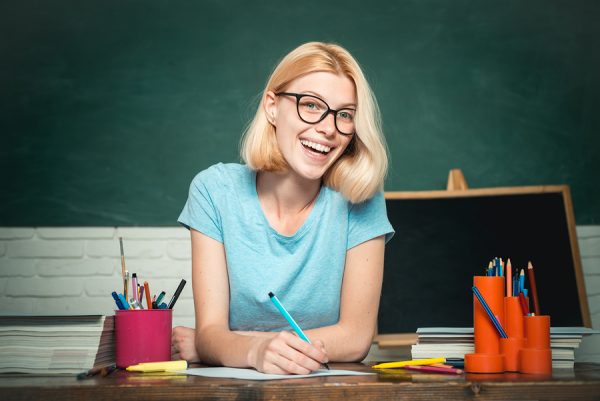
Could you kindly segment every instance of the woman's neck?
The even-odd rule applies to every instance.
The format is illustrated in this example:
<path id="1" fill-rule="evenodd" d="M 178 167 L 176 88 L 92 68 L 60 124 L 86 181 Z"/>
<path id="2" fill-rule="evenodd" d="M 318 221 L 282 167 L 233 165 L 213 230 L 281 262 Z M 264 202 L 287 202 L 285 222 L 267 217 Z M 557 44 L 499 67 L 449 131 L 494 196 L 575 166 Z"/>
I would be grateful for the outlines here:
<path id="1" fill-rule="evenodd" d="M 256 180 L 257 184 L 257 192 L 264 209 L 280 217 L 297 215 L 309 211 L 314 203 L 319 193 L 321 186 L 321 180 L 307 180 L 288 172 L 281 173 L 277 172 L 258 172 Z"/>

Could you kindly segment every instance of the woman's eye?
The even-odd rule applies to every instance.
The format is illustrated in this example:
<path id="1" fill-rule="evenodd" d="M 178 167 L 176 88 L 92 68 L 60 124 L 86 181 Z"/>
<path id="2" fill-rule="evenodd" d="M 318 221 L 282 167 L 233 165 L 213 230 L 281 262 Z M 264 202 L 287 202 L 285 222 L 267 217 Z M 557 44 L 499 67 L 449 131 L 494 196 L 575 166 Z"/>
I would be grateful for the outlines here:
<path id="1" fill-rule="evenodd" d="M 353 114 L 349 113 L 351 112 L 343 111 L 342 111 L 338 113 L 338 115 L 339 117 L 344 120 L 351 121 L 353 120 Z"/>

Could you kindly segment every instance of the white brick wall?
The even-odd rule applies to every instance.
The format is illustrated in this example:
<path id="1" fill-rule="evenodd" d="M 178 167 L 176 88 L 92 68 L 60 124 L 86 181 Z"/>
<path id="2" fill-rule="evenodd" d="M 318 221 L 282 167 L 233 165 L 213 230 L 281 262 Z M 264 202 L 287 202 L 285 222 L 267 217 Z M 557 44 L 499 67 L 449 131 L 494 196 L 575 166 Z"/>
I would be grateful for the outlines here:
<path id="1" fill-rule="evenodd" d="M 120 228 L 92 227 L 58 228 L 12 228 L 0 227 L 0 313 L 50 313 L 113 314 L 115 304 L 110 294 L 114 290 L 122 292 L 119 236 L 123 236 L 127 268 L 131 273 L 136 272 L 142 281 L 148 280 L 152 294 L 165 290 L 168 301 L 183 277 L 188 281 L 174 310 L 174 325 L 194 326 L 193 305 L 191 285 L 191 250 L 188 230 L 181 227 L 145 228 L 126 227 Z M 600 226 L 579 226 L 577 230 L 593 328 L 600 329 Z M 577 360 L 600 362 L 600 333 L 586 338 L 577 353 Z"/>
<path id="2" fill-rule="evenodd" d="M 189 232 L 181 227 L 151 228 L 116 228 L 94 227 L 56 228 L 49 227 L 37 228 L 0 228 L 0 313 L 50 313 L 113 314 L 115 305 L 110 293 L 114 291 L 122 292 L 120 252 L 118 237 L 123 237 L 127 268 L 131 273 L 136 272 L 141 281 L 148 280 L 152 294 L 164 290 L 167 294 L 166 299 L 167 303 L 182 278 L 188 281 L 174 309 L 174 325 L 194 326 L 194 312 L 191 287 L 191 265 Z"/>

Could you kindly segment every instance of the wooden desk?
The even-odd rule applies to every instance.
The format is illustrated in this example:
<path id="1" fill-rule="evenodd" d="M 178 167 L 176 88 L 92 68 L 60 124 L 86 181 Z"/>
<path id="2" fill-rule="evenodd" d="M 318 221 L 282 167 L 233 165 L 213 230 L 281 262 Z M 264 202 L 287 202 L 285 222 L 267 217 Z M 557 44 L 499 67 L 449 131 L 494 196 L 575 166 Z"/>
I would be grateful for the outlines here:
<path id="1" fill-rule="evenodd" d="M 73 377 L 45 377 L 0 375 L 0 397 L 4 400 L 57 400 L 61 401 L 78 400 L 134 400 L 139 401 L 162 400 L 299 400 L 303 401 L 342 400 L 431 400 L 435 399 L 498 400 L 600 400 L 600 364 L 577 364 L 575 370 L 555 370 L 551 378 L 516 374 L 482 375 L 469 374 L 460 376 L 436 375 L 399 370 L 395 375 L 382 372 L 369 376 L 325 377 L 268 381 L 253 381 L 205 378 L 194 376 L 178 376 L 171 374 L 139 374 L 117 371 L 106 377 L 99 377 L 78 381 Z M 360 364 L 331 364 L 331 368 L 371 371 L 370 367 Z"/>

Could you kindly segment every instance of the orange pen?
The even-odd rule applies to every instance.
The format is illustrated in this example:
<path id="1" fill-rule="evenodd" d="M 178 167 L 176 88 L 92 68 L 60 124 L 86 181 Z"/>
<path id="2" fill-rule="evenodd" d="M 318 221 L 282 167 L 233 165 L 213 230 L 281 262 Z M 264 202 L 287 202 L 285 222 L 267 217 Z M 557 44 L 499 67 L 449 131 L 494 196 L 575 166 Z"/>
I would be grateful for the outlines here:
<path id="1" fill-rule="evenodd" d="M 144 285 L 147 305 L 147 309 L 152 309 L 152 305 L 149 287 L 149 285 L 147 281 L 144 281 Z"/>

